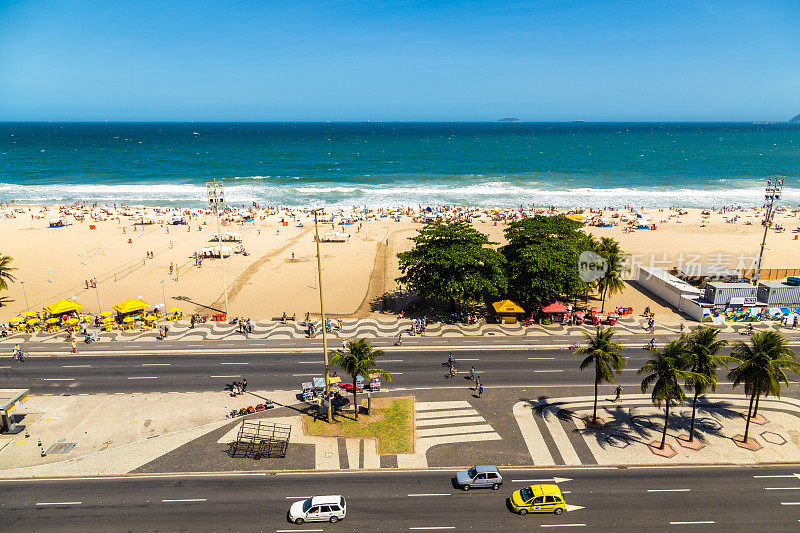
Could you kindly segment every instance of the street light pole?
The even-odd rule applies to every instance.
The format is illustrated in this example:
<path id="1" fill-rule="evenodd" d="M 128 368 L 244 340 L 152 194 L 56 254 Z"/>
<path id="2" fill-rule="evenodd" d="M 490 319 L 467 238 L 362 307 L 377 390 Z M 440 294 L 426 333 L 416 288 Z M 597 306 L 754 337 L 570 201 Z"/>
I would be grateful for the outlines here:
<path id="1" fill-rule="evenodd" d="M 94 287 L 96 291 L 96 294 L 98 306 L 98 313 L 100 313 L 102 312 L 101 307 L 99 295 L 99 289 L 97 284 L 96 282 Z"/>
<path id="2" fill-rule="evenodd" d="M 320 311 L 322 324 L 323 344 L 324 366 L 325 396 L 327 400 L 327 418 L 328 422 L 332 422 L 332 408 L 330 394 L 329 363 L 328 355 L 327 340 L 323 293 L 321 259 L 319 243 L 319 238 L 317 220 L 317 214 L 320 209 L 314 210 L 315 238 L 317 256 L 318 278 L 320 305 Z"/>
<path id="3" fill-rule="evenodd" d="M 228 312 L 228 295 L 224 261 L 224 255 L 222 249 L 222 238 L 219 214 L 219 207 L 224 201 L 224 192 L 222 183 L 217 183 L 215 178 L 212 182 L 206 182 L 208 197 L 209 201 L 213 208 L 216 217 L 217 227 L 217 238 L 220 255 L 224 291 L 225 313 L 227 318 Z"/>
<path id="4" fill-rule="evenodd" d="M 26 310 L 29 311 L 30 311 L 30 307 L 29 306 L 26 292 L 25 287 L 25 281 L 20 281 L 22 288 L 26 304 Z"/>
<path id="5" fill-rule="evenodd" d="M 162 292 L 162 296 L 163 300 L 162 301 L 164 308 L 164 315 L 166 316 L 167 311 L 166 306 L 165 287 L 165 280 L 161 280 Z"/>
<path id="6" fill-rule="evenodd" d="M 752 279 L 752 283 L 755 284 L 759 281 L 763 252 L 764 252 L 768 229 L 771 227 L 772 219 L 774 215 L 774 205 L 775 201 L 780 199 L 783 185 L 783 179 L 767 180 L 767 186 L 765 190 L 766 212 L 763 223 L 764 225 L 764 232 Z"/>

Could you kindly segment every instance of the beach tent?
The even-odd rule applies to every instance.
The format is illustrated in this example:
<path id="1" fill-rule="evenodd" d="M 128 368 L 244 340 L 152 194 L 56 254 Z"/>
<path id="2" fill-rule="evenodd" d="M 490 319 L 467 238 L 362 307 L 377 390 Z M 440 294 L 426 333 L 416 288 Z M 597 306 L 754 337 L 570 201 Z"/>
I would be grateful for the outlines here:
<path id="1" fill-rule="evenodd" d="M 320 242 L 344 242 L 350 237 L 349 233 L 341 232 L 328 232 L 330 233 L 325 233 Z"/>
<path id="2" fill-rule="evenodd" d="M 209 256 L 214 257 L 219 257 L 221 254 L 227 257 L 231 255 L 232 248 L 227 246 L 214 246 L 210 247 L 206 247 L 201 249 L 198 253 L 200 256 L 205 257 Z"/>
<path id="3" fill-rule="evenodd" d="M 52 315 L 59 315 L 72 312 L 77 310 L 83 308 L 83 306 L 75 301 L 62 299 L 44 308 L 46 312 Z"/>
<path id="4" fill-rule="evenodd" d="M 141 300 L 130 298 L 113 306 L 116 311 L 121 314 L 126 314 L 141 311 L 149 307 L 148 303 Z"/>
<path id="5" fill-rule="evenodd" d="M 241 242 L 243 236 L 241 233 L 231 232 L 222 232 L 222 242 Z M 219 238 L 217 233 L 211 233 L 211 241 L 218 241 Z"/>

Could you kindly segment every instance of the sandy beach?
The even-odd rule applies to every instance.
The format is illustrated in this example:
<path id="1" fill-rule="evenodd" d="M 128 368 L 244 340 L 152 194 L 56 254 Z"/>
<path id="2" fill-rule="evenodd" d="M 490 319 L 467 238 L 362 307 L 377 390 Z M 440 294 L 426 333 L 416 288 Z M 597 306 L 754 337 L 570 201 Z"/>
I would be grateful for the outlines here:
<path id="1" fill-rule="evenodd" d="M 112 305 L 130 297 L 203 314 L 224 309 L 221 260 L 208 257 L 197 267 L 193 253 L 214 245 L 211 237 L 216 231 L 216 219 L 209 210 L 167 208 L 22 206 L 13 205 L 0 208 L 0 232 L 3 236 L 1 254 L 12 256 L 17 280 L 1 295 L 8 299 L 0 309 L 2 323 L 29 307 L 34 311 L 61 298 L 75 298 L 88 313 L 110 310 Z M 225 213 L 221 231 L 239 233 L 246 255 L 232 251 L 224 260 L 230 315 L 266 321 L 284 313 L 301 317 L 319 312 L 313 215 L 298 209 L 253 208 Z M 763 211 L 753 208 L 730 211 L 638 208 L 637 213 L 657 226 L 657 230 L 626 230 L 619 217 L 635 218 L 630 210 L 583 211 L 585 218 L 608 218 L 616 224 L 611 227 L 586 226 L 586 230 L 599 237 L 614 237 L 631 257 L 631 263 L 669 268 L 684 263 L 722 264 L 734 268 L 751 268 L 764 231 L 759 222 Z M 431 214 L 397 210 L 376 210 L 371 212 L 327 213 L 319 227 L 320 235 L 333 232 L 349 233 L 345 241 L 321 243 L 326 310 L 331 317 L 364 317 L 382 311 L 374 299 L 397 289 L 397 253 L 410 247 L 409 239 Z M 800 264 L 800 242 L 792 231 L 798 227 L 798 211 L 779 210 L 774 221 L 786 231 L 770 230 L 763 268 L 793 268 Z M 522 215 L 518 209 L 500 210 L 469 210 L 473 225 L 500 244 L 506 222 Z M 606 304 L 639 307 L 650 304 L 646 296 L 629 287 Z M 50 229 L 49 222 L 58 216 L 71 224 Z M 186 225 L 170 225 L 174 216 L 186 217 Z M 97 289 L 85 285 L 94 277 L 98 280 Z M 446 218 L 457 210 L 450 208 L 439 213 Z M 233 248 L 240 243 L 222 243 Z"/>

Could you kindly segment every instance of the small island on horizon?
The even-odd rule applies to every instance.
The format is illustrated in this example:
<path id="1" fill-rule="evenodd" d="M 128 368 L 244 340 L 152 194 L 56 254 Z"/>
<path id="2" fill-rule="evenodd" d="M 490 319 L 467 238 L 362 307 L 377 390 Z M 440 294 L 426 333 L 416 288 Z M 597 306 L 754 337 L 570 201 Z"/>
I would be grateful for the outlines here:
<path id="1" fill-rule="evenodd" d="M 517 118 L 503 118 L 496 121 L 499 123 L 512 123 L 521 122 L 521 120 Z"/>
<path id="2" fill-rule="evenodd" d="M 800 123 L 800 114 L 799 114 L 795 116 L 788 121 L 790 123 Z"/>

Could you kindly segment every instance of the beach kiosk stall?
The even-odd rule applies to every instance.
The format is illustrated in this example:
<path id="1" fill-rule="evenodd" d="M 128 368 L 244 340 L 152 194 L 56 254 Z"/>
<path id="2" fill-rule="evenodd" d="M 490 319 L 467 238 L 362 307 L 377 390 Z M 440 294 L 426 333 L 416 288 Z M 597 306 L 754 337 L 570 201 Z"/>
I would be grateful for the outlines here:
<path id="1" fill-rule="evenodd" d="M 498 322 L 502 324 L 517 324 L 518 316 L 524 314 L 524 309 L 517 304 L 510 300 L 503 300 L 498 302 L 494 302 L 492 306 L 496 315 Z"/>
<path id="2" fill-rule="evenodd" d="M 205 258 L 217 258 L 221 256 L 227 257 L 231 256 L 232 248 L 228 246 L 217 245 L 215 246 L 205 247 L 198 251 L 198 256 Z"/>
<path id="3" fill-rule="evenodd" d="M 542 315 L 544 315 L 542 324 L 547 324 L 555 322 L 561 322 L 568 309 L 567 304 L 555 300 L 542 306 L 541 311 Z"/>
<path id="4" fill-rule="evenodd" d="M 132 325 L 137 316 L 144 313 L 144 311 L 151 305 L 144 301 L 137 299 L 130 298 L 113 306 L 113 308 L 118 312 L 118 321 L 125 327 L 128 325 Z"/>
<path id="5" fill-rule="evenodd" d="M 222 242 L 242 242 L 243 238 L 243 234 L 235 232 L 222 232 L 221 237 Z M 216 242 L 220 240 L 218 233 L 212 233 L 210 238 L 211 242 Z"/>
<path id="6" fill-rule="evenodd" d="M 68 300 L 62 299 L 45 307 L 44 310 L 52 317 L 57 317 L 69 313 L 76 312 L 84 306 L 73 300 Z"/>
<path id="7" fill-rule="evenodd" d="M 15 410 L 26 400 L 30 389 L 0 389 L 0 433 L 5 434 L 15 434 L 21 432 L 25 426 L 16 424 Z"/>

